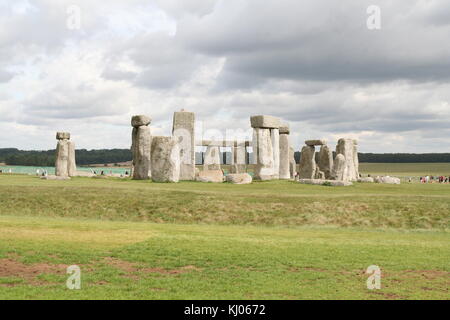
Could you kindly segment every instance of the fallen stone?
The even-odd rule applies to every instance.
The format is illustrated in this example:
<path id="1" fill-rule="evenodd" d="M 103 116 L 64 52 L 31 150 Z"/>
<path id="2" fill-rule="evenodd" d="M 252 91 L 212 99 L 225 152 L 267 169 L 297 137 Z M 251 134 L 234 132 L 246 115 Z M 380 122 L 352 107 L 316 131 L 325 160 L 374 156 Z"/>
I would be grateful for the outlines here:
<path id="1" fill-rule="evenodd" d="M 302 184 L 316 185 L 329 186 L 352 186 L 353 184 L 352 182 L 346 181 L 333 180 L 313 179 L 301 179 L 297 181 Z"/>
<path id="2" fill-rule="evenodd" d="M 252 183 L 252 178 L 249 174 L 245 173 L 240 173 L 242 174 L 228 174 L 226 177 L 226 181 L 233 184 L 248 184 Z"/>
<path id="3" fill-rule="evenodd" d="M 370 177 L 363 177 L 365 178 L 360 178 L 359 177 L 358 182 L 363 183 L 374 183 L 374 178 Z"/>
<path id="4" fill-rule="evenodd" d="M 305 143 L 308 146 L 317 146 L 326 145 L 327 143 L 327 141 L 325 140 L 306 140 Z"/>
<path id="5" fill-rule="evenodd" d="M 250 119 L 252 128 L 262 128 L 271 129 L 276 128 L 277 130 L 280 126 L 280 119 L 272 116 L 264 115 L 259 115 L 255 116 L 252 116 Z"/>
<path id="6" fill-rule="evenodd" d="M 167 137 L 157 136 L 152 138 L 151 155 L 152 180 L 155 182 L 178 182 L 180 177 L 180 150 L 177 137 Z"/>
<path id="7" fill-rule="evenodd" d="M 95 175 L 94 173 L 85 171 L 77 171 L 75 175 L 73 176 L 78 177 L 94 177 Z"/>
<path id="8" fill-rule="evenodd" d="M 224 180 L 224 176 L 222 171 L 220 170 L 203 170 L 205 171 L 200 171 L 197 177 L 197 181 L 201 182 L 214 183 L 222 183 Z"/>
<path id="9" fill-rule="evenodd" d="M 387 176 L 383 176 L 385 177 L 377 177 L 373 180 L 375 180 L 375 183 L 388 184 L 394 184 L 398 185 L 401 184 L 401 180 L 399 178 Z"/>
<path id="10" fill-rule="evenodd" d="M 136 115 L 132 117 L 131 122 L 132 127 L 137 128 L 143 126 L 148 126 L 151 122 L 151 118 L 145 115 Z"/>

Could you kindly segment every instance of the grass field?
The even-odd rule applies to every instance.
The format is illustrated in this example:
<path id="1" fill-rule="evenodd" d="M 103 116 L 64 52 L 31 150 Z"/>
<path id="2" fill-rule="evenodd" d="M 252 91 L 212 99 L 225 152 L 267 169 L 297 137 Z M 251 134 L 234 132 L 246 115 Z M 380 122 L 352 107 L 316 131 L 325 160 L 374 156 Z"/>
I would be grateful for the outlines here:
<path id="1" fill-rule="evenodd" d="M 70 181 L 45 181 L 34 177 L 1 175 L 0 183 L 0 299 L 28 298 L 89 299 L 307 299 L 448 299 L 450 279 L 450 185 L 428 184 L 403 184 L 399 186 L 371 184 L 359 184 L 346 188 L 301 185 L 288 181 L 261 182 L 250 185 L 208 184 L 185 182 L 177 184 L 160 184 L 127 180 L 75 178 Z M 65 272 L 68 265 L 79 265 L 82 271 L 82 290 L 69 290 L 64 286 L 68 276 Z M 367 290 L 365 269 L 371 265 L 378 265 L 382 271 L 382 290 Z"/>
<path id="2" fill-rule="evenodd" d="M 450 176 L 450 163 L 360 163 L 360 172 L 365 174 L 380 175 L 388 175 L 402 177 L 417 177 L 430 175 L 437 176 L 443 175 L 446 176 Z"/>

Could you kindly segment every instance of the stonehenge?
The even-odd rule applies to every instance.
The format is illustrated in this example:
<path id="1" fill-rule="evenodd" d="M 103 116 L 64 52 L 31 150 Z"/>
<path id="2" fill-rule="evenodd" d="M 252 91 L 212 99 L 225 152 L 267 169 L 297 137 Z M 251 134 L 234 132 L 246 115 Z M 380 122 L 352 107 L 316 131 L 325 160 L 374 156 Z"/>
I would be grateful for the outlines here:
<path id="1" fill-rule="evenodd" d="M 76 167 L 75 150 L 75 144 L 70 139 L 70 133 L 66 132 L 57 132 L 56 137 L 58 141 L 56 151 L 55 171 L 55 175 L 59 177 L 72 177 L 76 175 L 77 171 Z"/>
<path id="2" fill-rule="evenodd" d="M 260 115 L 256 116 L 252 116 L 250 122 L 253 129 L 253 138 L 252 142 L 253 154 L 255 166 L 254 179 L 261 180 L 270 180 L 279 178 L 280 156 L 279 136 L 280 120 L 271 116 Z"/>
<path id="3" fill-rule="evenodd" d="M 151 153 L 152 180 L 155 182 L 178 182 L 180 179 L 180 173 L 181 164 L 179 143 L 177 137 L 170 137 L 156 136 L 152 138 Z"/>
<path id="4" fill-rule="evenodd" d="M 173 123 L 172 136 L 177 137 L 180 147 L 180 156 L 181 160 L 180 175 L 180 180 L 195 180 L 195 114 L 192 112 L 187 112 L 182 110 L 179 112 L 175 112 L 173 118 Z"/>
<path id="5" fill-rule="evenodd" d="M 137 115 L 132 117 L 131 124 L 133 128 L 132 133 L 132 154 L 133 174 L 132 176 L 134 180 L 145 180 L 151 178 L 151 170 L 150 163 L 151 149 L 152 139 L 149 125 L 151 122 L 151 118 L 147 116 L 143 115 Z"/>
<path id="6" fill-rule="evenodd" d="M 333 160 L 333 153 L 327 144 L 326 140 L 309 140 L 305 141 L 305 146 L 302 148 L 301 157 L 299 168 L 299 179 L 305 179 L 328 180 L 350 182 L 358 181 L 359 175 L 359 165 L 357 145 L 357 141 L 352 139 L 340 139 L 336 147 L 336 156 Z M 315 146 L 321 146 L 321 147 L 316 159 L 316 154 Z"/>

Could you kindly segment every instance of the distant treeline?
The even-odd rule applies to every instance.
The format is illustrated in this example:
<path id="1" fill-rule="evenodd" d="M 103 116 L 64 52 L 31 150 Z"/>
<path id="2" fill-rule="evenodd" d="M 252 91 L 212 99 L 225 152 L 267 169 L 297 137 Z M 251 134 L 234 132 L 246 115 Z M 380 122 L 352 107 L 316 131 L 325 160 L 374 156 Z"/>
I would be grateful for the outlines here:
<path id="1" fill-rule="evenodd" d="M 11 148 L 7 149 L 0 149 L 0 161 L 10 165 L 39 166 L 54 166 L 55 162 L 55 150 L 41 151 L 26 151 Z M 76 160 L 78 165 L 98 164 L 117 163 L 129 161 L 132 159 L 131 151 L 127 149 L 92 150 L 80 149 L 76 151 Z"/>
<path id="2" fill-rule="evenodd" d="M 450 162 L 450 153 L 407 154 L 387 154 L 359 153 L 360 162 L 377 163 L 437 163 Z M 55 160 L 55 150 L 41 151 L 24 151 L 12 148 L 0 149 L 0 161 L 10 165 L 43 166 L 54 166 Z M 130 149 L 116 149 L 92 150 L 80 149 L 76 151 L 76 160 L 78 165 L 101 164 L 117 163 L 131 161 L 132 157 Z M 202 162 L 202 153 L 196 153 L 196 163 L 199 164 Z M 226 158 L 226 163 L 230 163 L 231 155 L 228 151 L 222 159 Z M 299 162 L 301 153 L 296 151 L 295 156 L 297 163 Z M 250 160 L 253 158 L 250 153 Z"/>

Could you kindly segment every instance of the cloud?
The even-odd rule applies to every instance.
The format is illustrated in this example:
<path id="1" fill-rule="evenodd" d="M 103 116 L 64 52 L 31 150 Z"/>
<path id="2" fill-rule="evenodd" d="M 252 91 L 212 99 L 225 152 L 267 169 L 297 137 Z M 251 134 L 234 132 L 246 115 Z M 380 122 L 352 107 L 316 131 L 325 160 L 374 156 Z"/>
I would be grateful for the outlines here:
<path id="1" fill-rule="evenodd" d="M 368 0 L 337 1 L 249 0 L 196 0 L 186 1 L 164 0 L 112 0 L 107 3 L 78 0 L 3 1 L 0 6 L 0 129 L 9 132 L 0 139 L 0 146 L 14 146 L 26 149 L 53 148 L 55 129 L 71 131 L 80 148 L 130 147 L 129 117 L 134 114 L 149 114 L 153 118 L 152 129 L 155 134 L 169 134 L 173 112 L 183 108 L 196 112 L 201 130 L 249 130 L 249 116 L 256 114 L 272 114 L 290 122 L 292 130 L 291 139 L 297 150 L 308 138 L 327 138 L 331 144 L 341 136 L 360 138 L 360 150 L 378 152 L 438 152 L 450 148 L 449 130 L 450 114 L 450 8 L 445 0 L 378 0 L 381 11 L 381 30 L 371 31 L 366 28 Z M 81 15 L 81 28 L 73 30 L 67 27 L 69 5 L 79 6 Z M 30 139 L 22 138 L 29 133 Z"/>

